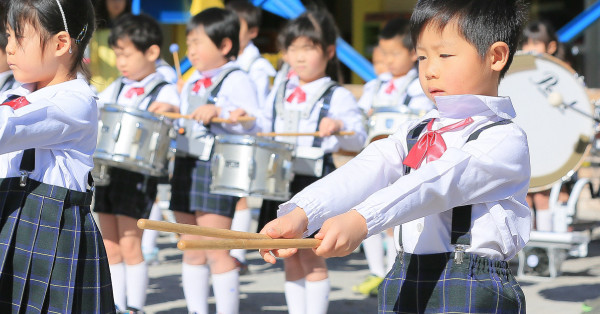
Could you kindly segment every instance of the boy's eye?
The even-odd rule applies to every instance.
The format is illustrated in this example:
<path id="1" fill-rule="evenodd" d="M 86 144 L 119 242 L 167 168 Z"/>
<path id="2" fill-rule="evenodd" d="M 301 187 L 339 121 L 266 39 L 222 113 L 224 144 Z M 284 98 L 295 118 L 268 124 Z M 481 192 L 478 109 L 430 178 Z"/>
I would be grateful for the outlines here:
<path id="1" fill-rule="evenodd" d="M 440 57 L 443 58 L 447 58 L 453 56 L 449 54 L 440 54 Z"/>
<path id="2" fill-rule="evenodd" d="M 424 56 L 418 56 L 417 60 L 420 61 L 422 61 L 426 59 L 426 57 Z"/>

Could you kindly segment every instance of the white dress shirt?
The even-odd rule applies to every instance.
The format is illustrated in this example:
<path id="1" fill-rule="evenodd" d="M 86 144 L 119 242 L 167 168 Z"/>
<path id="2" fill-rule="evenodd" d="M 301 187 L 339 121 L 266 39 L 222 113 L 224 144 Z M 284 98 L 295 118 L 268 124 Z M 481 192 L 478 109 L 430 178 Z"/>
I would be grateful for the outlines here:
<path id="1" fill-rule="evenodd" d="M 430 101 L 424 93 L 418 79 L 418 73 L 416 68 L 412 68 L 406 75 L 396 78 L 390 79 L 391 75 L 388 73 L 381 74 L 378 78 L 384 81 L 378 90 L 376 80 L 372 80 L 365 85 L 362 96 L 359 100 L 359 106 L 364 112 L 368 112 L 373 106 L 399 106 L 404 104 L 407 96 L 411 97 L 407 107 L 411 109 L 416 113 L 425 113 L 434 108 L 434 104 Z M 385 92 L 393 82 L 395 89 L 390 93 Z"/>
<path id="2" fill-rule="evenodd" d="M 161 73 L 154 72 L 140 81 L 135 81 L 122 77 L 122 82 L 124 85 L 117 98 L 117 104 L 126 107 L 132 107 L 139 101 L 138 97 L 143 97 L 143 95 L 134 94 L 130 97 L 126 96 L 129 90 L 133 88 L 144 88 L 154 81 L 159 79 L 166 81 Z M 169 83 L 161 88 L 155 101 L 166 103 L 179 107 L 180 104 L 179 95 L 175 84 Z M 99 99 L 98 102 L 100 107 L 102 107 L 106 104 L 114 103 L 114 96 L 116 91 L 120 86 L 120 80 L 116 80 L 98 95 Z M 147 98 L 140 102 L 136 109 L 146 111 L 150 104 L 150 97 L 145 97 Z"/>
<path id="3" fill-rule="evenodd" d="M 251 42 L 250 42 L 243 51 L 241 55 L 239 55 L 236 61 L 239 67 L 243 70 L 247 72 L 256 87 L 259 102 L 262 107 L 270 89 L 270 78 L 276 76 L 276 71 L 268 60 L 262 57 L 257 47 Z"/>
<path id="4" fill-rule="evenodd" d="M 342 121 L 344 125 L 341 131 L 354 131 L 357 133 L 352 136 L 330 136 L 323 139 L 321 147 L 325 153 L 336 152 L 341 149 L 349 151 L 361 151 L 366 138 L 366 132 L 364 128 L 363 117 L 357 105 L 354 97 L 350 91 L 342 87 L 337 87 L 334 91 L 331 100 L 330 108 L 326 117 L 333 119 Z M 284 97 L 284 110 L 296 110 L 300 111 L 305 110 L 307 106 L 313 106 L 312 100 L 319 96 L 318 93 L 322 91 L 323 85 L 331 82 L 331 78 L 325 77 L 316 80 L 301 86 L 302 90 L 306 93 L 306 101 L 298 104 L 295 98 L 291 103 L 286 100 L 298 85 L 298 77 L 294 76 L 288 81 Z M 298 126 L 298 130 L 292 132 L 316 132 L 318 125 L 318 120 L 323 99 L 316 101 L 308 119 L 301 119 Z M 267 124 L 263 126 L 264 130 L 272 130 L 273 108 L 278 88 L 278 86 L 273 88 L 267 99 L 266 105 L 263 108 L 263 115 Z M 307 136 L 296 137 L 296 146 L 312 146 L 314 137 Z M 281 114 L 278 114 L 275 123 L 275 132 L 287 132 L 285 126 L 285 122 Z M 283 141 L 288 141 L 290 138 L 276 138 L 276 140 Z"/>
<path id="5" fill-rule="evenodd" d="M 18 177 L 20 165 L 24 150 L 30 148 L 36 148 L 35 165 L 35 170 L 30 174 L 30 178 L 47 184 L 59 186 L 79 191 L 85 191 L 87 186 L 88 172 L 93 168 L 93 161 L 92 156 L 96 147 L 98 123 L 96 100 L 95 94 L 85 81 L 80 78 L 62 83 L 45 87 L 37 91 L 31 92 L 32 85 L 27 84 L 3 93 L 0 97 L 3 101 L 10 95 L 26 96 L 30 104 L 14 111 L 10 106 L 0 106 L 0 178 Z"/>
<path id="6" fill-rule="evenodd" d="M 526 136 L 522 129 L 513 123 L 492 127 L 482 132 L 477 140 L 466 143 L 469 135 L 484 126 L 503 119 L 511 119 L 516 116 L 509 98 L 460 95 L 456 96 L 435 97 L 438 110 L 432 110 L 419 121 L 410 121 L 402 125 L 399 131 L 388 138 L 374 142 L 355 158 L 331 174 L 305 189 L 280 207 L 279 215 L 286 214 L 297 206 L 304 209 L 310 221 L 306 234 L 312 234 L 329 218 L 355 208 L 366 219 L 369 236 L 381 232 L 387 228 L 402 224 L 403 248 L 407 253 L 428 254 L 454 251 L 450 239 L 451 209 L 458 206 L 472 204 L 472 243 L 467 252 L 494 259 L 509 260 L 522 248 L 529 239 L 530 227 L 530 211 L 525 200 L 530 180 L 530 162 Z M 408 175 L 404 175 L 403 159 L 407 156 L 406 136 L 409 131 L 423 119 L 434 118 L 433 131 L 451 124 L 471 116 L 474 122 L 461 130 L 442 133 L 447 149 L 440 159 L 423 165 Z"/>
<path id="7" fill-rule="evenodd" d="M 245 110 L 249 116 L 253 116 L 257 118 L 256 123 L 239 123 L 235 124 L 219 123 L 212 123 L 210 130 L 212 134 L 249 134 L 259 132 L 259 125 L 262 125 L 258 99 L 255 87 L 251 82 L 248 74 L 241 70 L 237 70 L 232 72 L 225 78 L 217 95 L 216 106 L 221 108 L 220 118 L 228 119 L 231 111 L 241 108 Z M 188 98 L 190 94 L 196 95 L 200 97 L 206 93 L 208 89 L 203 86 L 195 93 L 192 88 L 196 81 L 202 78 L 208 77 L 214 80 L 224 69 L 237 66 L 235 62 L 229 62 L 219 68 L 203 72 L 195 71 L 182 88 L 181 101 L 181 105 L 180 109 L 182 114 L 190 114 Z M 196 132 L 207 129 L 200 123 L 195 123 Z"/>

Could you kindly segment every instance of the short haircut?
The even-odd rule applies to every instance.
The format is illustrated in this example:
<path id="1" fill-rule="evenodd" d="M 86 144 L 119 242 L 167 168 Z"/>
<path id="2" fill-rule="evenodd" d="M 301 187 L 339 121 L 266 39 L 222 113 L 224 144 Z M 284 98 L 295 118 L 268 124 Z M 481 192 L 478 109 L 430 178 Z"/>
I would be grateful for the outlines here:
<path id="1" fill-rule="evenodd" d="M 401 18 L 397 18 L 391 20 L 384 26 L 379 35 L 380 39 L 388 40 L 393 39 L 397 37 L 402 40 L 402 45 L 409 50 L 414 50 L 414 46 L 411 38 L 410 23 L 406 20 Z"/>
<path id="2" fill-rule="evenodd" d="M 499 75 L 503 77 L 512 62 L 515 53 L 518 47 L 522 27 L 526 19 L 527 12 L 526 7 L 522 0 L 420 0 L 414 9 L 411 19 L 411 29 L 413 44 L 417 45 L 418 38 L 424 28 L 429 25 L 436 26 L 441 32 L 448 23 L 456 22 L 459 30 L 464 38 L 475 47 L 482 58 L 485 56 L 492 44 L 496 42 L 505 42 L 509 48 L 509 57 L 506 65 Z"/>
<path id="3" fill-rule="evenodd" d="M 6 47 L 8 43 L 8 40 L 6 34 L 4 30 L 4 27 L 0 27 L 0 50 L 4 53 L 6 53 Z"/>
<path id="4" fill-rule="evenodd" d="M 240 24 L 238 16 L 234 12 L 219 8 L 209 8 L 195 15 L 187 24 L 186 35 L 198 28 L 201 26 L 206 34 L 217 47 L 220 47 L 225 38 L 229 38 L 232 43 L 232 48 L 225 57 L 229 59 L 233 59 L 236 58 L 239 52 L 239 40 Z"/>
<path id="5" fill-rule="evenodd" d="M 558 38 L 555 31 L 554 27 L 550 23 L 546 21 L 532 21 L 527 25 L 523 31 L 522 43 L 526 43 L 528 39 L 539 42 L 543 42 L 547 46 L 550 42 L 555 41 L 558 43 Z"/>
<path id="6" fill-rule="evenodd" d="M 262 17 L 262 13 L 260 8 L 250 3 L 246 0 L 235 0 L 227 3 L 226 8 L 234 12 L 242 19 L 247 23 L 249 29 L 260 26 Z"/>
<path id="7" fill-rule="evenodd" d="M 111 47 L 117 47 L 117 41 L 123 39 L 129 39 L 138 50 L 144 53 L 153 45 L 162 46 L 163 38 L 161 27 L 155 19 L 145 14 L 133 15 L 128 13 L 121 16 L 114 21 L 114 25 L 108 38 L 108 42 Z"/>

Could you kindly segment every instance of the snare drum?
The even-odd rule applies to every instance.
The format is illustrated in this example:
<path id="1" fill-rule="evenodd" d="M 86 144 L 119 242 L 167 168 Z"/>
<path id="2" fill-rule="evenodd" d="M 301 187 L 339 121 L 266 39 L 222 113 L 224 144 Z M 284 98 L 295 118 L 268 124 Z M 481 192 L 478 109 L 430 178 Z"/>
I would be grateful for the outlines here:
<path id="1" fill-rule="evenodd" d="M 170 143 L 174 135 L 172 121 L 162 116 L 158 116 L 146 111 L 110 104 L 106 104 L 100 111 L 98 142 L 94 157 L 99 163 L 151 176 L 164 176 L 168 174 L 167 165 Z"/>
<path id="2" fill-rule="evenodd" d="M 410 120 L 416 119 L 420 116 L 406 106 L 400 105 L 402 106 L 386 107 L 374 107 L 373 112 L 368 122 L 368 135 L 366 145 L 374 141 L 387 137 L 396 132 L 401 124 Z"/>
<path id="3" fill-rule="evenodd" d="M 266 199 L 285 201 L 290 198 L 289 186 L 293 177 L 292 168 L 292 159 L 293 145 L 247 135 L 216 135 L 211 163 L 212 181 L 210 188 L 211 193 L 228 195 L 241 197 L 254 196 Z"/>

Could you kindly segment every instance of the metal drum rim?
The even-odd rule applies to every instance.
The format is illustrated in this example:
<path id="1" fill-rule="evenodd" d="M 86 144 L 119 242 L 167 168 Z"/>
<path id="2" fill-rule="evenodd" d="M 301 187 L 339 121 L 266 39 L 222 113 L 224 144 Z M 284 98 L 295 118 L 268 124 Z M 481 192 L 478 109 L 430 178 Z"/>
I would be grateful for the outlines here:
<path id="1" fill-rule="evenodd" d="M 289 143 L 280 142 L 260 137 L 249 135 L 241 135 L 221 134 L 215 136 L 216 143 L 223 144 L 238 144 L 250 146 L 256 145 L 260 147 L 265 147 L 272 148 L 276 150 L 285 150 L 290 152 L 294 150 L 294 145 Z"/>
<path id="2" fill-rule="evenodd" d="M 129 114 L 133 116 L 155 121 L 163 122 L 167 124 L 172 125 L 173 124 L 172 120 L 165 117 L 165 116 L 152 113 L 148 111 L 140 110 L 136 108 L 133 108 L 111 103 L 112 104 L 105 104 L 100 110 L 111 112 L 123 112 Z"/>

